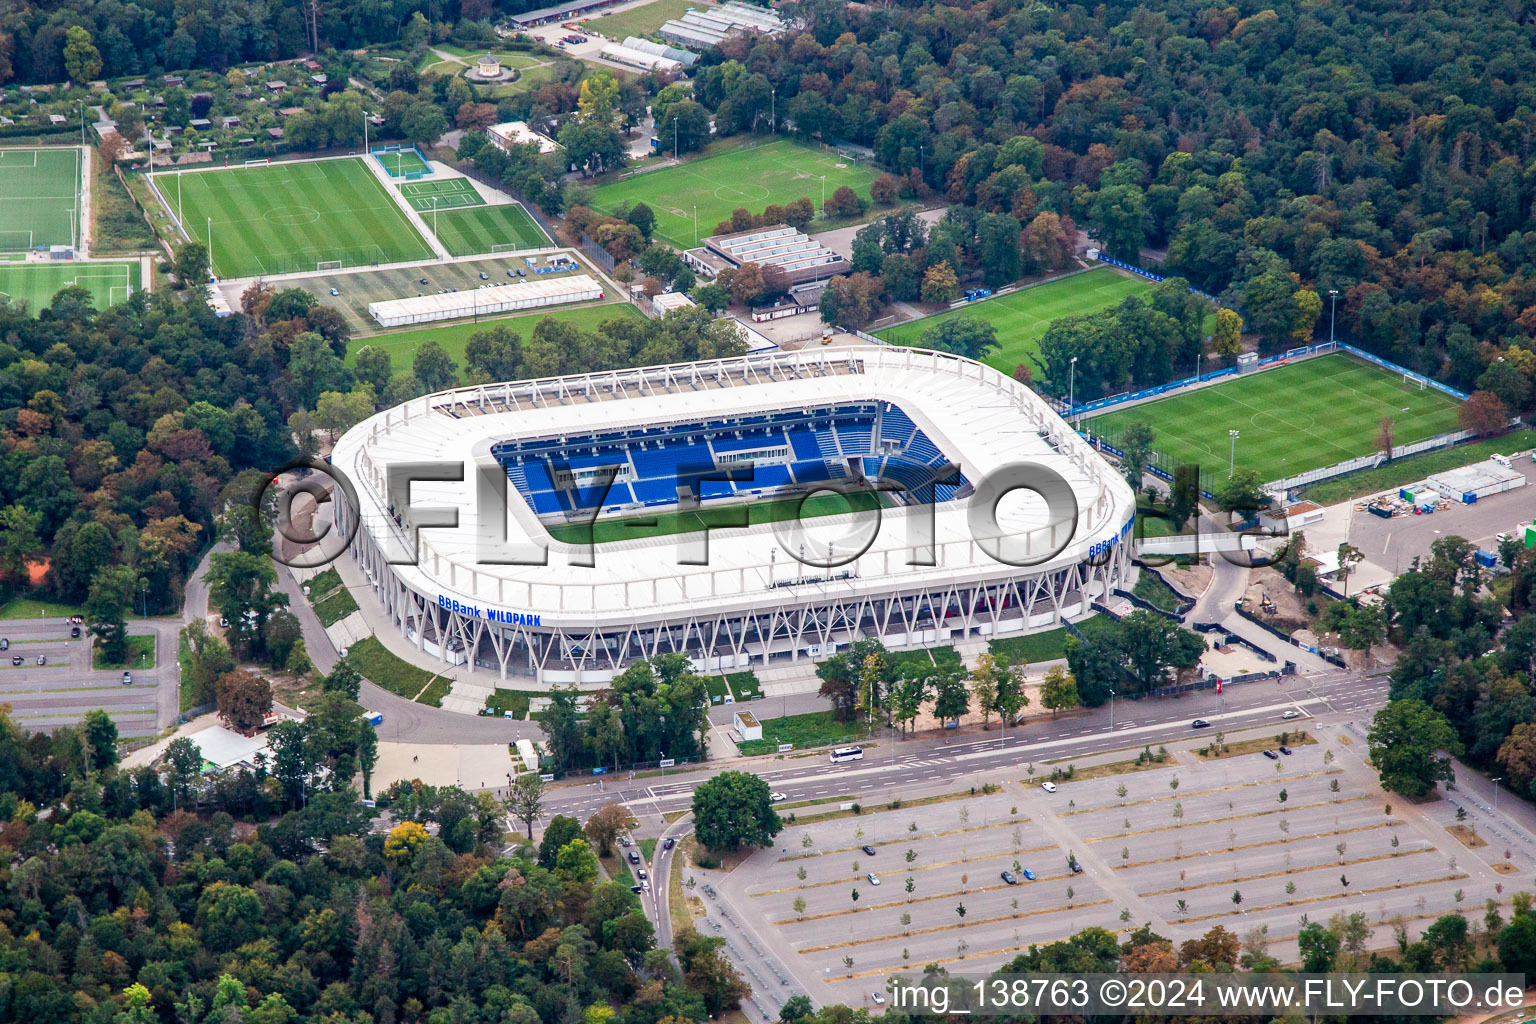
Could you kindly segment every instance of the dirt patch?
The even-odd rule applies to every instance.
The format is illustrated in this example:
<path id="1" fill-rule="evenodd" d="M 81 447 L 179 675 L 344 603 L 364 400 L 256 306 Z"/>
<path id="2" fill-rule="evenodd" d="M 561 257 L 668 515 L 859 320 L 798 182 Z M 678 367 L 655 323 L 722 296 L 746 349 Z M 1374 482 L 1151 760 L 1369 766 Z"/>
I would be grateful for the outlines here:
<path id="1" fill-rule="evenodd" d="M 1195 564 L 1187 567 L 1169 566 L 1158 569 L 1164 579 L 1182 593 L 1192 598 L 1198 598 L 1208 586 L 1212 573 L 1210 566 L 1205 564 Z"/>
<path id="2" fill-rule="evenodd" d="M 1479 836 L 1468 826 L 1458 824 L 1447 827 L 1446 831 L 1456 838 L 1465 846 L 1470 849 L 1474 849 L 1487 846 L 1487 842 Z"/>
<path id="3" fill-rule="evenodd" d="M 1287 633 L 1291 633 L 1308 625 L 1312 618 L 1306 607 L 1307 602 L 1281 574 L 1270 566 L 1250 570 L 1248 590 L 1244 594 L 1244 610 L 1270 625 Z M 1266 595 L 1273 610 L 1266 610 L 1264 599 Z"/>
<path id="4" fill-rule="evenodd" d="M 1490 865 L 1495 872 L 1504 875 L 1516 874 L 1519 870 L 1515 865 L 1507 861 L 1499 861 Z"/>

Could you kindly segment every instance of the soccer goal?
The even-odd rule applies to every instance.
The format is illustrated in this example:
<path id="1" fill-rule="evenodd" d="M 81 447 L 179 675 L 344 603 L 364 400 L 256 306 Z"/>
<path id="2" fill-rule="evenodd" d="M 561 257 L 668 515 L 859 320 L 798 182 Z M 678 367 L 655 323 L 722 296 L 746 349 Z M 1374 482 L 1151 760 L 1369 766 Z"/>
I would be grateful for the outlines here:
<path id="1" fill-rule="evenodd" d="M 528 248 L 523 243 L 494 243 L 490 250 L 492 254 L 507 253 L 520 251 Z"/>
<path id="2" fill-rule="evenodd" d="M 1418 390 L 1422 391 L 1426 389 L 1427 383 L 1425 379 L 1416 377 L 1406 372 L 1402 375 L 1405 388 L 1417 387 Z"/>
<path id="3" fill-rule="evenodd" d="M 33 232 L 29 229 L 11 229 L 9 230 L 0 230 L 0 251 L 7 252 L 23 252 L 30 251 L 33 247 Z"/>
<path id="4" fill-rule="evenodd" d="M 270 166 L 270 158 L 252 158 L 244 161 L 244 167 L 265 166 Z"/>
<path id="5" fill-rule="evenodd" d="M 344 261 L 340 260 L 326 260 L 317 262 L 316 267 L 316 271 L 337 270 L 343 269 Z"/>

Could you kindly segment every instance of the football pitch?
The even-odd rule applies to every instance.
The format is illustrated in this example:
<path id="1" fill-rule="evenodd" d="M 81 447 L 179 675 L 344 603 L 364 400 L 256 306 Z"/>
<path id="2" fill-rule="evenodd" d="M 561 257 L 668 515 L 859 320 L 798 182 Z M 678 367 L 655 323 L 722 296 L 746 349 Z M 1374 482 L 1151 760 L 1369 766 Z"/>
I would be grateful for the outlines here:
<path id="1" fill-rule="evenodd" d="M 78 233 L 78 201 L 81 188 L 81 150 L 77 147 L 0 149 L 0 252 L 21 252 L 52 245 L 76 245 Z"/>
<path id="2" fill-rule="evenodd" d="M 733 210 L 743 207 L 755 215 L 771 204 L 785 204 L 809 197 L 820 210 L 823 186 L 828 197 L 838 187 L 848 185 L 866 201 L 878 171 L 866 165 L 854 163 L 841 156 L 782 139 L 749 148 L 743 148 L 637 175 L 597 188 L 592 206 L 610 214 L 623 205 L 643 202 L 656 213 L 655 235 L 681 249 L 695 246 L 695 208 L 698 239 L 713 234 L 717 223 L 729 219 Z"/>
<path id="3" fill-rule="evenodd" d="M 426 222 L 433 226 L 438 238 L 453 256 L 494 253 L 499 244 L 506 251 L 547 247 L 551 243 L 529 214 L 520 205 L 506 204 L 423 215 Z"/>
<path id="4" fill-rule="evenodd" d="M 1406 382 L 1400 376 L 1343 354 L 1330 354 L 1256 373 L 1216 385 L 1086 420 L 1080 429 L 1101 435 L 1111 444 L 1131 423 L 1146 422 L 1156 433 L 1152 447 L 1180 462 L 1195 462 L 1219 480 L 1229 461 L 1229 430 L 1238 430 L 1235 465 L 1255 470 L 1267 482 L 1374 452 L 1382 418 L 1391 418 L 1395 444 L 1402 445 L 1458 429 L 1457 400 L 1441 392 Z"/>
<path id="5" fill-rule="evenodd" d="M 1094 313 L 1119 303 L 1123 298 L 1149 290 L 1153 283 L 1142 278 L 1120 273 L 1108 267 L 1100 267 L 1085 272 L 1027 287 L 1003 296 L 982 300 L 942 314 L 874 332 L 876 336 L 893 344 L 918 346 L 924 332 L 943 321 L 962 316 L 976 317 L 991 322 L 996 328 L 999 347 L 986 361 L 991 365 L 1007 373 L 1023 362 L 1038 374 L 1039 368 L 1032 360 L 1039 352 L 1039 340 L 1054 321 L 1067 316 Z"/>
<path id="6" fill-rule="evenodd" d="M 403 177 L 409 174 L 431 174 L 432 167 L 413 149 L 400 151 L 376 151 L 373 155 L 384 167 L 391 177 Z"/>
<path id="7" fill-rule="evenodd" d="M 593 544 L 697 532 L 705 528 L 722 529 L 739 522 L 743 510 L 751 526 L 798 518 L 803 519 L 873 510 L 883 501 L 875 492 L 847 493 L 817 493 L 802 500 L 798 497 L 716 506 L 698 510 L 648 513 L 597 520 L 591 527 Z M 580 525 L 557 525 L 548 527 L 551 538 L 561 542 L 579 543 L 585 541 L 587 527 Z"/>
<path id="8" fill-rule="evenodd" d="M 140 287 L 140 265 L 138 260 L 114 262 L 0 263 L 0 303 L 8 296 L 11 302 L 22 303 L 34 314 L 49 305 L 54 295 L 64 287 L 79 286 L 89 290 L 98 309 L 123 301 Z"/>
<path id="9" fill-rule="evenodd" d="M 152 178 L 164 201 L 193 239 L 207 243 L 211 225 L 211 260 L 216 276 L 230 278 L 314 270 L 323 263 L 353 266 L 434 259 L 436 255 L 404 215 L 397 202 L 359 157 L 278 163 L 203 171 L 158 173 Z"/>
<path id="10" fill-rule="evenodd" d="M 486 205 L 484 201 L 468 178 L 446 178 L 402 183 L 399 188 L 403 197 L 417 212 L 425 212 Z"/>

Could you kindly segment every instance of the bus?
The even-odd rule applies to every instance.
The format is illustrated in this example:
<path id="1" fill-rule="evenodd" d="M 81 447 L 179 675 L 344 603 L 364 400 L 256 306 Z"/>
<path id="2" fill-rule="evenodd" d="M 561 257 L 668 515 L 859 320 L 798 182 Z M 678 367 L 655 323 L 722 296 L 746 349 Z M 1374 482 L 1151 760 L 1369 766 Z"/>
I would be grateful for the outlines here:
<path id="1" fill-rule="evenodd" d="M 861 760 L 864 755 L 861 747 L 856 746 L 833 749 L 830 755 L 830 761 L 833 763 Z"/>

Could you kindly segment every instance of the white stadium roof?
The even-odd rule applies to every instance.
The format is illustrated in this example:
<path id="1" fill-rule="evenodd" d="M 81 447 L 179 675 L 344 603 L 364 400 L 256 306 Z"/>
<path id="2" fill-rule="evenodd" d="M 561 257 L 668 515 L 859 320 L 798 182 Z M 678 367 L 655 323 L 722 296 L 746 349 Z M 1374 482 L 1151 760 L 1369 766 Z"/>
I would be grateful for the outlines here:
<path id="1" fill-rule="evenodd" d="M 762 604 L 768 591 L 778 601 L 885 595 L 937 585 L 963 585 L 1078 564 L 1123 538 L 1135 501 L 1127 484 L 1035 394 L 1005 375 L 968 359 L 915 349 L 872 347 L 750 354 L 733 359 L 465 388 L 420 398 L 374 416 L 349 430 L 334 448 L 333 462 L 357 488 L 362 528 L 397 562 L 410 562 L 410 549 L 388 503 L 385 471 L 404 464 L 464 462 L 463 483 L 417 480 L 398 501 L 403 523 L 451 508 L 457 512 L 456 528 L 422 528 L 417 562 L 390 566 L 399 581 L 434 604 L 452 603 L 530 617 L 541 627 L 609 628 L 697 613 L 721 614 Z M 852 561 L 827 570 L 804 565 L 790 554 L 778 526 L 709 532 L 707 565 L 685 563 L 696 555 L 702 534 L 611 542 L 587 549 L 553 541 L 515 488 L 507 487 L 508 515 L 476 500 L 476 476 L 506 486 L 506 472 L 490 454 L 494 442 L 591 434 L 646 425 L 725 419 L 768 411 L 870 400 L 894 401 L 974 483 L 1020 461 L 1045 465 L 1059 473 L 1077 504 L 1077 518 L 1051 521 L 1045 502 L 1030 491 L 1014 490 L 998 504 L 997 518 L 1005 541 L 1040 562 L 1023 569 L 987 554 L 996 542 L 978 534 L 963 499 L 928 507 L 885 509 L 877 531 L 868 530 L 868 517 L 831 516 L 808 520 L 798 540 L 812 557 L 853 551 L 871 531 L 867 549 Z M 546 564 L 488 564 L 493 553 L 503 560 L 548 548 Z M 920 532 L 931 513 L 933 547 Z"/>

